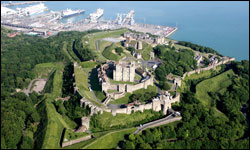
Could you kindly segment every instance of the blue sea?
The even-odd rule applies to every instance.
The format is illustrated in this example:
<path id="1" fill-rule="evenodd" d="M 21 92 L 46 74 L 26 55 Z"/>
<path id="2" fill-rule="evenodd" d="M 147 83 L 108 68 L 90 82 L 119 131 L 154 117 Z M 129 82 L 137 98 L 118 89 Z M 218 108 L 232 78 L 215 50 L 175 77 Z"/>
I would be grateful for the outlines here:
<path id="1" fill-rule="evenodd" d="M 180 40 L 187 41 L 205 46 L 210 47 L 216 50 L 220 53 L 226 56 L 234 57 L 238 60 L 249 59 L 249 2 L 217 1 L 208 2 L 208 1 L 193 2 L 163 1 L 120 1 L 53 1 L 44 3 L 50 10 L 59 11 L 67 8 L 76 9 L 85 9 L 86 11 L 84 14 L 62 20 L 63 23 L 72 22 L 86 18 L 89 14 L 93 12 L 98 8 L 104 8 L 104 19 L 115 19 L 118 12 L 119 13 L 128 13 L 131 9 L 135 10 L 135 22 L 159 25 L 170 26 L 178 26 L 178 30 L 169 37 L 175 40 Z M 28 5 L 16 6 L 19 7 L 25 7 Z M 9 8 L 15 8 L 15 6 Z"/>

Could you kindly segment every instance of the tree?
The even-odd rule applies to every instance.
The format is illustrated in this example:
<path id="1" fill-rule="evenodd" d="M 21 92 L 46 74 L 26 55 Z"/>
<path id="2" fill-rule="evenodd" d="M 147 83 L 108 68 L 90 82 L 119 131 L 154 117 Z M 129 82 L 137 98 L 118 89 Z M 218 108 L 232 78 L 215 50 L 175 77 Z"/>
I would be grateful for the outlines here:
<path id="1" fill-rule="evenodd" d="M 119 47 L 117 47 L 116 49 L 115 47 L 115 52 L 119 54 L 120 56 L 122 52 L 123 54 L 123 48 Z"/>
<path id="2" fill-rule="evenodd" d="M 162 87 L 163 90 L 170 90 L 170 85 L 166 82 L 165 81 Z"/>
<path id="3" fill-rule="evenodd" d="M 129 136 L 129 140 L 134 141 L 135 139 L 135 138 L 134 134 L 130 134 Z"/>
<path id="4" fill-rule="evenodd" d="M 134 143 L 130 141 L 126 141 L 122 146 L 123 149 L 135 149 L 135 147 Z"/>

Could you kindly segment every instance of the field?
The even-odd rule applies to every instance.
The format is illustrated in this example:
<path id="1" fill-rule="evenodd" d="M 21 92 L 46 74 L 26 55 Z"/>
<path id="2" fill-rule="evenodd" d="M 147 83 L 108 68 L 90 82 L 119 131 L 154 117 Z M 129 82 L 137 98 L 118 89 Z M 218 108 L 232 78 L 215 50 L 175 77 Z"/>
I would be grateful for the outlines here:
<path id="1" fill-rule="evenodd" d="M 193 80 L 201 78 L 209 78 L 212 74 L 213 71 L 212 70 L 206 70 L 208 71 L 204 71 L 199 74 L 195 73 L 189 76 L 187 76 L 183 79 L 185 80 L 182 80 L 181 87 L 181 91 L 186 91 L 184 90 L 189 88 L 189 86 L 188 88 L 185 82 L 188 80 Z M 213 70 L 216 72 L 219 72 L 221 70 L 221 66 L 217 66 L 216 69 L 217 70 Z M 176 90 L 179 91 L 180 93 L 180 90 Z"/>
<path id="2" fill-rule="evenodd" d="M 89 91 L 88 85 L 89 87 L 88 80 L 88 76 L 86 75 L 85 74 L 81 69 L 82 68 L 76 67 L 74 67 L 75 80 L 76 84 L 76 85 L 79 89 L 79 93 L 83 98 L 83 96 L 98 106 L 100 106 L 102 105 L 96 102 L 94 97 L 90 90 Z"/>
<path id="3" fill-rule="evenodd" d="M 150 52 L 153 51 L 153 47 L 150 45 L 144 42 L 143 43 L 142 57 L 144 60 L 149 60 L 150 58 Z"/>
<path id="4" fill-rule="evenodd" d="M 60 142 L 62 134 L 63 129 L 66 128 L 70 128 L 72 129 L 76 127 L 76 123 L 71 120 L 66 116 L 63 116 L 58 113 L 57 112 L 52 102 L 58 97 L 61 97 L 62 91 L 61 92 L 62 86 L 63 65 L 61 68 L 58 67 L 55 73 L 53 78 L 49 79 L 52 80 L 52 89 L 51 93 L 47 93 L 47 98 L 44 102 L 45 107 L 46 105 L 47 118 L 48 122 L 46 127 L 45 136 L 46 137 L 43 142 L 42 147 L 42 148 L 46 149 L 51 148 L 60 148 Z"/>
<path id="5" fill-rule="evenodd" d="M 129 125 L 140 121 L 145 121 L 146 123 L 146 119 L 150 119 L 151 118 L 156 114 L 152 113 L 152 110 L 146 110 L 142 113 L 143 112 L 137 112 L 129 114 L 131 115 L 125 114 L 116 114 L 116 116 L 113 116 L 111 113 L 107 112 L 103 112 L 103 114 L 97 116 L 96 118 L 98 122 L 99 125 L 104 128 L 107 128 L 115 126 Z M 91 128 L 93 128 L 92 126 Z"/>
<path id="6" fill-rule="evenodd" d="M 76 133 L 74 132 L 70 129 L 66 129 L 63 140 L 65 143 L 67 138 L 67 141 L 74 140 L 85 136 L 89 135 L 89 133 L 83 132 Z"/>
<path id="7" fill-rule="evenodd" d="M 210 97 L 208 94 L 208 92 L 215 92 L 227 87 L 232 83 L 231 79 L 228 76 L 229 74 L 232 75 L 235 73 L 231 70 L 229 70 L 217 76 L 210 79 L 205 80 L 200 83 L 196 86 L 196 93 L 195 95 L 204 105 L 209 107 L 210 105 L 211 98 Z"/>
<path id="8" fill-rule="evenodd" d="M 36 78 L 48 78 L 55 69 L 59 69 L 63 67 L 63 63 L 59 62 L 55 63 L 44 63 L 38 64 L 34 67 L 32 71 L 33 71 L 36 76 Z"/>
<path id="9" fill-rule="evenodd" d="M 98 60 L 104 62 L 107 60 L 102 54 L 103 51 L 105 47 L 109 46 L 112 42 L 104 41 L 99 39 L 101 39 L 107 37 L 118 37 L 123 33 L 127 31 L 127 29 L 122 29 L 118 30 L 112 31 L 107 31 L 95 33 L 82 37 L 82 41 L 85 43 L 86 40 L 88 44 L 93 51 L 96 55 Z M 100 50 L 96 50 L 96 42 L 97 40 L 98 49 Z"/>
<path id="10" fill-rule="evenodd" d="M 82 68 L 93 68 L 100 63 L 96 62 L 90 61 L 83 61 L 85 62 L 81 62 L 80 65 Z"/>
<path id="11" fill-rule="evenodd" d="M 86 141 L 84 141 L 74 144 L 70 146 L 65 147 L 62 149 L 80 149 L 89 144 L 93 142 L 99 138 L 109 133 L 111 131 L 106 131 L 102 132 L 94 133 L 92 135 L 95 137 Z"/>
<path id="12" fill-rule="evenodd" d="M 111 132 L 99 138 L 93 142 L 83 148 L 86 149 L 112 149 L 117 147 L 119 141 L 124 139 L 124 135 L 126 134 L 130 134 L 134 132 L 137 129 L 135 128 L 130 128 L 128 129 L 124 129 L 116 131 Z"/>
<path id="13" fill-rule="evenodd" d="M 230 84 L 231 86 L 232 82 L 228 75 L 234 75 L 234 73 L 231 69 L 227 71 L 222 73 L 221 74 L 214 77 L 210 79 L 205 80 L 199 83 L 196 87 L 196 91 L 195 96 L 200 100 L 203 105 L 209 108 L 211 107 L 211 98 L 208 94 L 208 92 L 214 92 L 218 91 L 222 92 L 226 90 L 223 89 L 226 89 Z M 215 116 L 221 117 L 225 119 L 226 120 L 228 120 L 228 118 L 221 112 L 215 107 L 210 108 L 215 112 Z"/>
<path id="14" fill-rule="evenodd" d="M 129 98 L 132 94 L 131 93 L 127 93 L 124 97 L 121 98 L 110 102 L 109 104 L 128 104 L 129 100 Z M 142 95 L 146 92 L 150 92 L 154 91 L 157 92 L 157 88 L 154 84 L 154 86 L 148 86 L 147 89 L 140 89 L 133 92 L 133 94 L 142 94 Z"/>

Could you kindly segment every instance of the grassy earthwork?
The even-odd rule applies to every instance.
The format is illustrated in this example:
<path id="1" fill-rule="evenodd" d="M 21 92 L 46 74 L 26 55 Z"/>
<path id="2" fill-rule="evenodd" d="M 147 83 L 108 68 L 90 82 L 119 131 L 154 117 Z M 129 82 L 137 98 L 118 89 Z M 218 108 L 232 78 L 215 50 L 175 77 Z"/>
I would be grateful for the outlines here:
<path id="1" fill-rule="evenodd" d="M 112 149 L 117 147 L 120 140 L 123 140 L 125 134 L 130 134 L 134 132 L 135 130 L 136 132 L 136 128 L 127 128 L 129 129 L 124 129 L 111 132 L 95 140 L 95 141 L 84 147 L 82 148 L 87 149 Z"/>

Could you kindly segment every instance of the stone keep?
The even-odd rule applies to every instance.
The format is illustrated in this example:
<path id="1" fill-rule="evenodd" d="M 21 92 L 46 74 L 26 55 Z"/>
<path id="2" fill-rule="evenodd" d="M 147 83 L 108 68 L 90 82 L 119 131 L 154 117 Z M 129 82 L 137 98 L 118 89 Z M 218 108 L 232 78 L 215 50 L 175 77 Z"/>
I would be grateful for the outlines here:
<path id="1" fill-rule="evenodd" d="M 113 79 L 116 81 L 127 81 L 134 82 L 135 70 L 135 63 L 134 61 L 130 62 L 126 62 L 122 61 L 121 62 L 117 62 L 119 63 L 115 65 L 115 70 L 113 72 Z"/>

